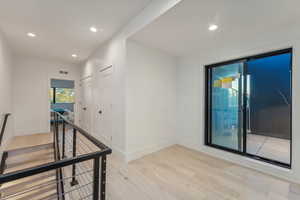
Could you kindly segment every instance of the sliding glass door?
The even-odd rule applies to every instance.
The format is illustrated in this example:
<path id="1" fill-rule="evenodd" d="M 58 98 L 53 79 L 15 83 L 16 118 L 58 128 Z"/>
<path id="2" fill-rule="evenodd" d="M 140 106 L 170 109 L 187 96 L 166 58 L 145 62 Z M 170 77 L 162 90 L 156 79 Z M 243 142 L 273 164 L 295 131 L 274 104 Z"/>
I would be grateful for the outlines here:
<path id="1" fill-rule="evenodd" d="M 243 99 L 242 94 L 243 84 L 242 80 L 244 64 L 240 62 L 235 63 L 213 67 L 210 69 L 211 81 L 210 88 L 211 92 L 210 96 L 211 100 L 211 113 L 210 111 L 211 119 L 211 130 L 210 141 L 212 145 L 213 145 L 238 151 L 241 151 L 242 147 L 242 141 L 243 137 L 242 133 L 243 125 L 243 116 L 241 111 L 242 107 Z"/>
<path id="2" fill-rule="evenodd" d="M 286 167 L 291 167 L 291 131 L 292 87 L 291 83 L 292 61 L 292 48 L 278 51 L 265 54 L 248 57 L 237 60 L 206 66 L 206 144 L 213 147 L 237 153 Z"/>
<path id="3" fill-rule="evenodd" d="M 249 84 L 248 82 L 250 92 L 248 108 L 249 112 L 249 123 L 247 131 L 247 153 L 274 161 L 289 164 L 290 162 L 290 151 L 291 129 L 291 104 L 292 100 L 291 89 L 291 53 L 288 52 L 281 54 L 252 59 L 247 62 L 247 74 L 249 78 Z"/>

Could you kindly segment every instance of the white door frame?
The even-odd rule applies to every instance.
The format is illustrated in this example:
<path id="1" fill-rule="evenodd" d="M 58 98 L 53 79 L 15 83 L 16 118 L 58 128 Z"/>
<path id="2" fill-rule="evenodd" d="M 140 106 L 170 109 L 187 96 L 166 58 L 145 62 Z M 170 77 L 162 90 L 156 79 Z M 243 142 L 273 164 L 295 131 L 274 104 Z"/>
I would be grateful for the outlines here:
<path id="1" fill-rule="evenodd" d="M 48 110 L 49 115 L 47 115 L 47 125 L 49 133 L 51 130 L 50 123 L 51 117 L 50 115 L 51 111 L 51 107 L 50 96 L 49 91 L 51 88 L 51 79 L 64 80 L 70 81 L 74 81 L 74 88 L 75 92 L 74 99 L 75 97 L 74 108 L 74 120 L 77 121 L 75 120 L 80 117 L 77 115 L 76 117 L 75 113 L 77 113 L 79 109 L 77 108 L 78 104 L 77 102 L 78 100 L 78 93 L 80 92 L 80 88 L 76 85 L 78 85 L 76 79 L 72 79 L 63 77 L 48 77 L 47 86 L 47 94 Z"/>

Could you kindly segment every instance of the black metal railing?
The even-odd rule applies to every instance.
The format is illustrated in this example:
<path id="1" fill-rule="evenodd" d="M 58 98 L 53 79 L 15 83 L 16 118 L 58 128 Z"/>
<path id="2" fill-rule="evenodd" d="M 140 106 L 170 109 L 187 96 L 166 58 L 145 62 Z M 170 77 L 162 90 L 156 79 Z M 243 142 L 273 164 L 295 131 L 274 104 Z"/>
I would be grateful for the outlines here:
<path id="1" fill-rule="evenodd" d="M 4 118 L 1 129 L 0 136 L 0 146 L 2 143 L 3 138 L 7 123 L 8 118 L 11 114 L 10 113 L 6 113 L 5 115 L 4 113 Z"/>
<path id="2" fill-rule="evenodd" d="M 59 113 L 53 111 L 52 114 L 53 117 L 52 124 L 54 155 L 54 161 L 42 165 L 5 174 L 0 175 L 0 185 L 9 182 L 47 172 L 55 171 L 56 178 L 55 181 L 51 181 L 51 184 L 56 184 L 56 194 L 49 197 L 46 199 L 56 199 L 60 200 L 69 199 L 81 199 L 105 200 L 106 192 L 106 164 L 107 155 L 111 154 L 112 150 L 87 132 L 79 127 Z M 10 197 L 15 197 L 19 194 L 24 194 L 24 190 L 22 192 L 9 195 L 0 199 L 10 199 Z M 25 192 L 32 191 L 37 188 L 40 189 L 49 185 L 46 184 L 33 187 Z"/>

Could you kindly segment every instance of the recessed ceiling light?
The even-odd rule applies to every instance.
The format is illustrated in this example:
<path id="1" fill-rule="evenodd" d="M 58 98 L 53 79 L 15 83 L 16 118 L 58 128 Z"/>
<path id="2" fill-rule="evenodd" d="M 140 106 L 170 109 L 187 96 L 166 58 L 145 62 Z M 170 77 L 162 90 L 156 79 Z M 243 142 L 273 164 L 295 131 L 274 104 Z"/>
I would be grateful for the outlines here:
<path id="1" fill-rule="evenodd" d="M 211 31 L 214 31 L 218 29 L 218 26 L 214 24 L 211 24 L 208 29 Z"/>
<path id="2" fill-rule="evenodd" d="M 75 58 L 79 57 L 75 54 L 72 54 L 73 59 L 74 58 Z"/>
<path id="3" fill-rule="evenodd" d="M 97 28 L 95 27 L 90 27 L 90 31 L 95 33 L 98 32 Z"/>
<path id="4" fill-rule="evenodd" d="M 28 35 L 26 36 L 32 37 L 36 37 L 36 34 L 31 32 L 30 32 L 26 34 Z"/>

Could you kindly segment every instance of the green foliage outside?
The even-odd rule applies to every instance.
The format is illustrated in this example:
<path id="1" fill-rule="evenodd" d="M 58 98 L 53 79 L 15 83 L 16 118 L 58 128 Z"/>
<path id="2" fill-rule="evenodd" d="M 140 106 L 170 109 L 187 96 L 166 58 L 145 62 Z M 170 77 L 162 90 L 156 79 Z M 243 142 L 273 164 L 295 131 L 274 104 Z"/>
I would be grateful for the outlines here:
<path id="1" fill-rule="evenodd" d="M 75 93 L 74 89 L 64 88 L 56 88 L 55 101 L 55 103 L 75 103 Z M 54 103 L 54 98 L 53 96 L 54 90 L 55 89 L 51 88 L 50 93 L 51 103 Z"/>

